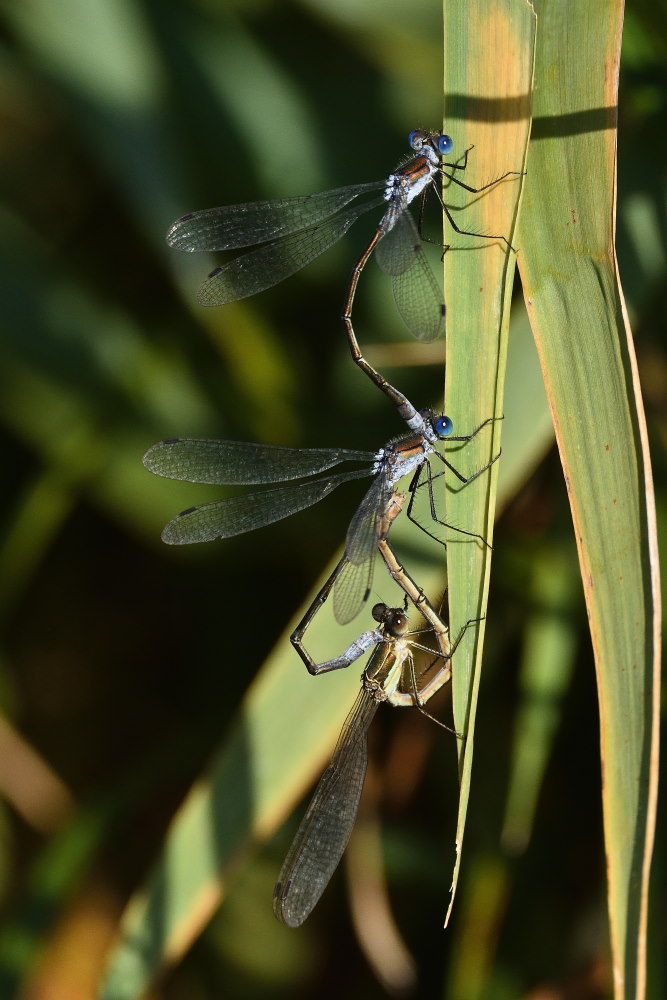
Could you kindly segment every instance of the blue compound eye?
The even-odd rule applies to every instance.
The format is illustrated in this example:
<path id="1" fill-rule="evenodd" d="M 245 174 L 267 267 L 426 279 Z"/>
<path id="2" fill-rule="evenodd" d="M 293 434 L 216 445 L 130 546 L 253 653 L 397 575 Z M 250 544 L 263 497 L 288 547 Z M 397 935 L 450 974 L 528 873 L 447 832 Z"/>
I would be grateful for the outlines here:
<path id="1" fill-rule="evenodd" d="M 424 138 L 424 132 L 420 130 L 414 130 L 409 133 L 408 140 L 409 146 L 416 151 L 422 149 Z"/>
<path id="2" fill-rule="evenodd" d="M 443 438 L 450 436 L 453 430 L 453 422 L 447 415 L 441 415 L 436 418 L 434 422 L 434 430 L 438 437 Z"/>
<path id="3" fill-rule="evenodd" d="M 439 136 L 437 145 L 439 154 L 445 155 L 451 152 L 453 147 L 453 142 L 450 136 L 443 134 Z"/>

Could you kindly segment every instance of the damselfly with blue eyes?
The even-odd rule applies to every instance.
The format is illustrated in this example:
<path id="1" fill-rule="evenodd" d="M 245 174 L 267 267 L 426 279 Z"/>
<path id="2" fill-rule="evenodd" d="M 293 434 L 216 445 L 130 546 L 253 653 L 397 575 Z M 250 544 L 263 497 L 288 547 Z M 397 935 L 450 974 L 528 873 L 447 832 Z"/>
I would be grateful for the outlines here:
<path id="1" fill-rule="evenodd" d="M 420 220 L 427 192 L 432 188 L 455 232 L 510 244 L 504 236 L 470 233 L 458 227 L 433 180 L 442 176 L 475 195 L 518 172 L 510 171 L 478 189 L 462 182 L 455 172 L 467 169 L 468 150 L 460 163 L 442 163 L 454 146 L 449 135 L 416 130 L 407 139 L 414 154 L 385 180 L 348 186 L 317 194 L 213 208 L 188 214 L 177 220 L 167 232 L 168 245 L 184 251 L 217 251 L 264 245 L 213 270 L 199 288 L 198 301 L 205 306 L 221 306 L 270 288 L 303 268 L 338 241 L 364 212 L 384 206 L 385 210 L 370 242 L 354 268 L 345 299 L 343 316 L 352 358 L 397 407 L 412 430 L 423 431 L 422 419 L 412 403 L 363 358 L 352 324 L 352 305 L 360 274 L 373 250 L 380 267 L 391 276 L 395 300 L 402 319 L 416 338 L 427 343 L 437 338 L 444 330 L 445 309 L 441 291 L 423 251 L 422 240 L 408 207 L 417 198 L 420 204 Z M 372 196 L 360 202 L 355 199 Z"/>
<path id="2" fill-rule="evenodd" d="M 370 593 L 375 548 L 382 533 L 383 519 L 397 481 L 410 474 L 408 517 L 430 536 L 439 540 L 412 516 L 412 508 L 417 489 L 424 485 L 428 491 L 431 515 L 436 522 L 487 544 L 479 534 L 446 524 L 438 517 L 432 481 L 448 469 L 465 485 L 486 470 L 491 463 L 466 478 L 434 446 L 441 440 L 467 442 L 495 418 L 489 418 L 468 435 L 454 437 L 451 419 L 427 409 L 420 413 L 429 435 L 413 434 L 393 440 L 376 452 L 341 449 L 295 449 L 268 445 L 201 439 L 173 439 L 160 442 L 149 449 L 142 462 L 152 472 L 163 477 L 195 483 L 235 485 L 289 483 L 276 489 L 222 499 L 185 510 L 165 526 L 161 538 L 170 545 L 203 542 L 234 536 L 277 521 L 321 501 L 342 483 L 373 475 L 372 483 L 352 519 L 346 535 L 345 554 L 352 568 L 344 574 L 345 586 L 338 584 L 334 591 L 334 613 L 341 625 L 354 619 Z M 310 479 L 347 461 L 366 463 L 365 467 Z M 434 475 L 430 460 L 437 459 L 445 467 Z M 290 483 L 296 479 L 309 479 L 305 482 Z"/>

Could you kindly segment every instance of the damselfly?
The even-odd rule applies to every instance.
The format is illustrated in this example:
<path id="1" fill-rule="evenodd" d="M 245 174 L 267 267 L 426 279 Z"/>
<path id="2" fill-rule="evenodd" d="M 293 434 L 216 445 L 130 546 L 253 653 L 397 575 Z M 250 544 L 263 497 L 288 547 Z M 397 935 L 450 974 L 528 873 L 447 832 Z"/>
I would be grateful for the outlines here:
<path id="1" fill-rule="evenodd" d="M 353 360 L 392 401 L 412 429 L 422 431 L 419 413 L 401 392 L 393 386 L 363 357 L 352 324 L 352 304 L 361 272 L 373 250 L 380 267 L 391 276 L 395 301 L 403 320 L 416 338 L 429 343 L 443 333 L 445 309 L 440 289 L 422 249 L 422 238 L 407 207 L 418 198 L 420 205 L 420 220 L 427 192 L 432 188 L 455 232 L 510 244 L 504 236 L 468 232 L 458 227 L 433 180 L 442 176 L 473 194 L 481 193 L 509 176 L 521 173 L 513 170 L 478 188 L 465 184 L 454 172 L 467 169 L 468 150 L 460 163 L 444 163 L 442 158 L 453 150 L 452 138 L 444 134 L 414 129 L 407 139 L 414 154 L 383 181 L 357 184 L 310 195 L 213 208 L 186 214 L 171 225 L 166 238 L 170 246 L 185 251 L 218 251 L 264 245 L 214 269 L 199 287 L 198 300 L 204 306 L 219 306 L 259 293 L 297 272 L 337 242 L 360 216 L 374 208 L 385 207 L 372 239 L 354 267 L 345 299 L 343 316 Z M 375 194 L 360 203 L 355 199 Z"/>
<path id="2" fill-rule="evenodd" d="M 448 469 L 465 485 L 487 470 L 491 462 L 466 478 L 434 446 L 440 440 L 467 442 L 495 418 L 488 418 L 469 435 L 453 436 L 451 419 L 427 409 L 420 413 L 430 436 L 415 433 L 392 441 L 376 452 L 341 449 L 298 449 L 259 444 L 201 439 L 171 439 L 157 443 L 144 454 L 143 463 L 153 473 L 168 478 L 195 483 L 237 485 L 289 483 L 276 489 L 221 499 L 185 510 L 167 524 L 161 538 L 169 544 L 186 544 L 230 537 L 273 523 L 319 502 L 342 483 L 373 475 L 373 482 L 355 512 L 346 535 L 345 554 L 352 567 L 345 575 L 346 587 L 335 586 L 334 612 L 341 625 L 354 619 L 370 593 L 374 551 L 381 534 L 382 520 L 397 481 L 411 474 L 407 516 L 432 537 L 436 537 L 414 518 L 412 509 L 416 492 L 423 484 L 428 492 L 431 516 L 437 523 L 487 544 L 480 534 L 450 525 L 438 516 L 432 481 Z M 289 481 L 313 477 L 347 461 L 364 462 L 365 466 L 295 484 Z M 434 475 L 430 460 L 438 459 L 445 468 Z"/>
<path id="3" fill-rule="evenodd" d="M 362 676 L 362 688 L 345 722 L 331 760 L 319 782 L 283 865 L 274 892 L 274 912 L 279 921 L 296 928 L 307 918 L 323 893 L 344 852 L 355 820 L 367 766 L 367 731 L 381 701 L 397 706 L 415 706 L 428 715 L 423 706 L 451 677 L 450 663 L 456 644 L 450 647 L 448 630 L 422 593 L 419 610 L 433 628 L 440 649 L 436 651 L 412 638 L 425 630 L 409 631 L 406 610 L 378 604 L 373 608 L 373 616 L 379 624 L 378 628 L 360 637 L 359 647 L 375 644 L 375 650 Z M 440 666 L 427 682 L 418 684 L 413 657 L 413 649 L 425 649 Z M 351 647 L 349 663 L 362 654 Z"/>

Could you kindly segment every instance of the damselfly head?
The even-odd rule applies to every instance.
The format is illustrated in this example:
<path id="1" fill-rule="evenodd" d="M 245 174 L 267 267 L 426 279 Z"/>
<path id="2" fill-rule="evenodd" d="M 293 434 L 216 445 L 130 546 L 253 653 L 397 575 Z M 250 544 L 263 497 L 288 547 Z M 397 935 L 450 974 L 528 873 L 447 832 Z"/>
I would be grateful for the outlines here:
<path id="1" fill-rule="evenodd" d="M 372 609 L 372 615 L 375 620 L 383 625 L 386 633 L 395 638 L 399 638 L 406 634 L 408 630 L 409 624 L 407 615 L 403 609 L 397 608 L 390 608 L 383 603 L 377 603 Z"/>
<path id="2" fill-rule="evenodd" d="M 451 137 L 445 134 L 420 130 L 413 130 L 408 137 L 408 145 L 416 152 L 421 152 L 426 144 L 436 153 L 440 156 L 446 155 L 451 152 L 453 145 Z"/>
<path id="3" fill-rule="evenodd" d="M 431 427 L 435 435 L 439 439 L 443 439 L 451 436 L 454 428 L 453 421 L 446 414 L 438 414 L 429 408 L 420 410 L 420 413 Z"/>

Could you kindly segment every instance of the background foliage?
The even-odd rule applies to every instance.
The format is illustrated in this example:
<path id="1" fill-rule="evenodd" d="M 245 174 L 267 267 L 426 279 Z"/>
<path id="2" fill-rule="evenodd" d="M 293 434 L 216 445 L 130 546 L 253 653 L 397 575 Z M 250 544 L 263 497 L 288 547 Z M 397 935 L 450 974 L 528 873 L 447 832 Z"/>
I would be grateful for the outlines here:
<path id="1" fill-rule="evenodd" d="M 0 226 L 0 446 L 4 468 L 0 601 L 3 628 L 1 682 L 0 995 L 22 987 L 30 997 L 90 996 L 124 904 L 157 851 L 166 823 L 226 731 L 249 682 L 341 540 L 355 497 L 349 493 L 257 535 L 176 553 L 160 545 L 159 529 L 172 513 L 193 503 L 193 486 L 166 486 L 143 471 L 139 458 L 160 437 L 189 434 L 307 445 L 374 447 L 402 429 L 363 378 L 352 371 L 336 318 L 350 262 L 368 234 L 362 228 L 305 273 L 249 303 L 201 314 L 192 294 L 207 262 L 169 253 L 162 239 L 168 223 L 186 209 L 305 192 L 383 176 L 404 151 L 407 131 L 441 121 L 440 8 L 432 3 L 251 3 L 31 2 L 4 8 L 1 39 Z M 420 990 L 431 997 L 445 978 L 452 996 L 606 995 L 608 970 L 594 673 L 570 519 L 559 464 L 530 393 L 535 363 L 520 313 L 511 334 L 507 398 L 532 431 L 505 487 L 505 510 L 497 527 L 473 788 L 457 913 L 447 936 L 440 930 L 450 873 L 439 864 L 442 845 L 452 841 L 455 813 L 443 815 L 439 790 L 447 768 L 456 794 L 451 747 L 419 718 L 377 717 L 373 743 L 388 878 L 396 921 L 419 970 Z M 354 938 L 341 876 L 307 925 L 295 935 L 275 923 L 269 904 L 273 886 L 294 822 L 240 860 L 223 907 L 197 945 L 159 988 L 160 997 L 362 995 L 383 994 Z M 665 326 L 667 15 L 638 0 L 627 10 L 620 98 L 618 252 L 646 396 L 660 528 L 665 524 L 666 385 Z M 399 385 L 419 400 L 442 398 L 442 351 L 406 343 L 380 276 L 369 268 L 357 309 L 379 365 L 401 364 Z M 660 995 L 665 927 L 655 918 L 649 995 Z M 659 831 L 655 870 L 665 867 Z M 655 891 L 656 915 L 666 901 Z"/>

